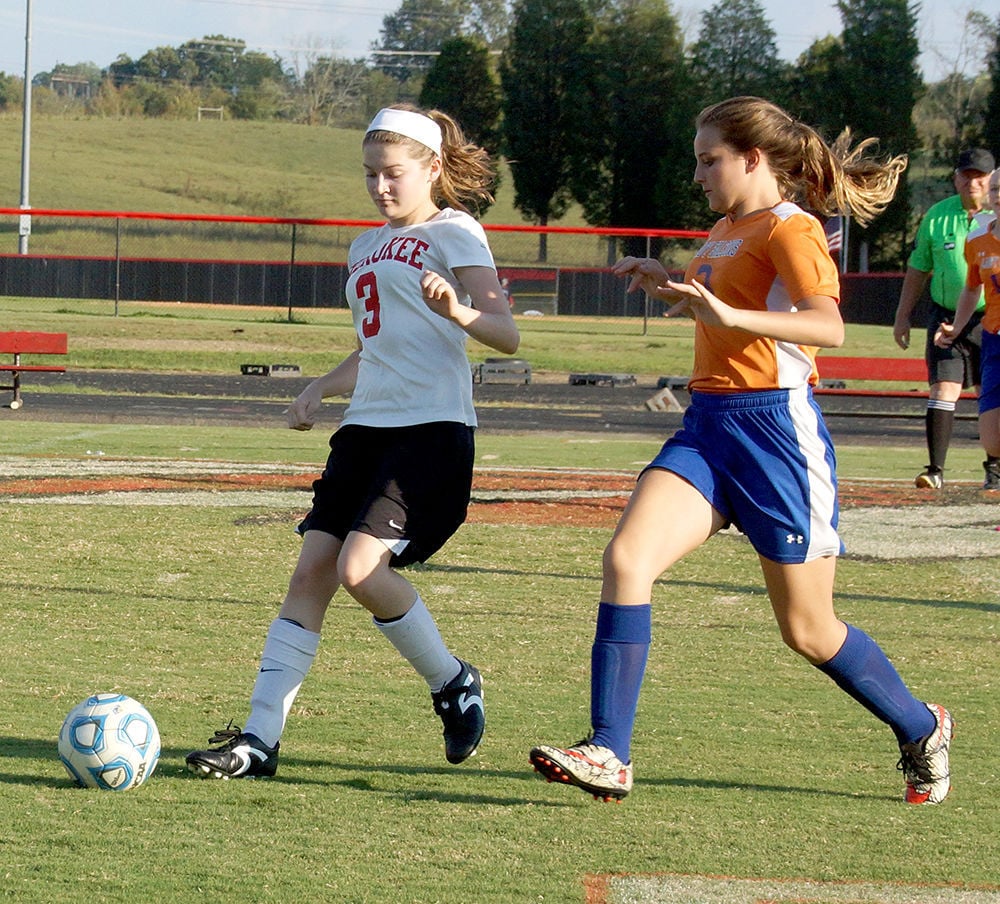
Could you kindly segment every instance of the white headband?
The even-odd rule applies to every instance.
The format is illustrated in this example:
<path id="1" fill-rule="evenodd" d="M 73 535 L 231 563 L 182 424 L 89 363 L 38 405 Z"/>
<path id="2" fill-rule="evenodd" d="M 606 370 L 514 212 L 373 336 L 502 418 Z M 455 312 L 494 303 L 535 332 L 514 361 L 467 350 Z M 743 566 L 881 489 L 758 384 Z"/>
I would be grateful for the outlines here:
<path id="1" fill-rule="evenodd" d="M 425 115 L 405 110 L 382 108 L 367 127 L 366 134 L 373 131 L 388 131 L 410 138 L 431 149 L 436 154 L 440 155 L 442 147 L 442 133 L 438 124 Z"/>

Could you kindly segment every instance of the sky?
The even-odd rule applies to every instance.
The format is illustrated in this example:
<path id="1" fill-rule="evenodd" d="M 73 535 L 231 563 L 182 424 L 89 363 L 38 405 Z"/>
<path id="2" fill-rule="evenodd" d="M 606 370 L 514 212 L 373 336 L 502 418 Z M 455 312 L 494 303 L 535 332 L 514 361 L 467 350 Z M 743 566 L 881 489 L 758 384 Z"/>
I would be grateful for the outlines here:
<path id="1" fill-rule="evenodd" d="M 189 40 L 217 34 L 244 40 L 248 49 L 279 56 L 289 66 L 318 52 L 351 58 L 365 57 L 379 36 L 383 18 L 399 9 L 400 0 L 155 0 L 31 0 L 31 75 L 50 70 L 58 63 L 91 62 L 104 69 L 122 53 L 136 59 L 157 46 L 178 46 Z M 964 14 L 974 8 L 995 19 L 1000 13 L 1000 0 L 923 0 L 918 23 L 918 39 L 922 51 L 920 66 L 926 81 L 935 81 L 953 69 L 961 54 Z M 833 0 L 760 0 L 776 36 L 780 58 L 793 62 L 817 38 L 841 32 L 841 19 Z M 29 0 L 0 0 L 0 72 L 21 76 L 25 69 L 26 31 Z M 697 36 L 701 12 L 714 4 L 715 0 L 673 0 L 672 6 L 691 41 Z"/>

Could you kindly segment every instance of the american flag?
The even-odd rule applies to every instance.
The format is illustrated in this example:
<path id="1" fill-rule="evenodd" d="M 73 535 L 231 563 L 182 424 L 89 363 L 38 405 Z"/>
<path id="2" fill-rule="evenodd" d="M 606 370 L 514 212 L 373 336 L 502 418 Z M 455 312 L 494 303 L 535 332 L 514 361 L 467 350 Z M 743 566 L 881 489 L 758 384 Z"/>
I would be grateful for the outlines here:
<path id="1" fill-rule="evenodd" d="M 839 253 L 843 245 L 844 226 L 842 217 L 838 215 L 829 218 L 824 225 L 824 229 L 826 236 L 829 250 L 831 254 Z"/>

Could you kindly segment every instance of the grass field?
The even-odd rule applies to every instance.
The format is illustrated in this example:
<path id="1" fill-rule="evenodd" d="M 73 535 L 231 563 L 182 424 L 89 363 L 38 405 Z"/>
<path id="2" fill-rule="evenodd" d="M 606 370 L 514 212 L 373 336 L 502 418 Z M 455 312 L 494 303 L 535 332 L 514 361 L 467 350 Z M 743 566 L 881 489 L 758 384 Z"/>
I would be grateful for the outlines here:
<path id="1" fill-rule="evenodd" d="M 748 547 L 723 536 L 687 559 L 656 592 L 654 643 L 635 739 L 636 789 L 623 806 L 599 805 L 575 790 L 542 783 L 526 767 L 526 750 L 537 741 L 573 742 L 587 729 L 587 662 L 605 530 L 477 523 L 475 517 L 434 561 L 411 574 L 455 649 L 481 666 L 485 677 L 489 727 L 479 755 L 462 768 L 447 765 L 426 692 L 349 599 L 334 600 L 319 657 L 288 724 L 279 776 L 270 782 L 202 783 L 184 772 L 182 756 L 230 718 L 243 719 L 261 641 L 296 553 L 295 506 L 222 506 L 221 493 L 205 493 L 202 503 L 161 508 L 145 502 L 29 505 L 8 498 L 0 551 L 6 564 L 5 617 L 0 628 L 4 709 L 0 719 L 0 779 L 6 801 L 0 895 L 22 901 L 210 900 L 236 894 L 254 901 L 463 902 L 583 901 L 586 876 L 599 873 L 661 873 L 997 886 L 998 817 L 991 793 L 995 772 L 997 567 L 994 561 L 910 563 L 843 561 L 839 613 L 878 636 L 917 693 L 945 701 L 956 715 L 955 790 L 944 806 L 918 809 L 902 805 L 891 734 L 779 643 Z M 96 689 L 126 691 L 146 703 L 158 721 L 165 749 L 158 772 L 143 789 L 119 795 L 73 789 L 54 753 L 58 725 L 71 706 Z"/>
<path id="2" fill-rule="evenodd" d="M 100 450 L 135 474 L 172 459 L 273 464 L 292 473 L 321 460 L 324 436 L 242 428 L 34 423 L 27 408 L 0 431 L 4 619 L 0 620 L 0 781 L 6 813 L 0 833 L 0 899 L 29 902 L 250 900 L 256 902 L 655 902 L 762 901 L 695 892 L 695 876 L 834 882 L 766 901 L 828 904 L 847 888 L 852 904 L 922 904 L 945 883 L 957 901 L 995 902 L 1000 894 L 1000 818 L 992 794 L 997 772 L 997 623 L 1000 570 L 996 556 L 962 559 L 944 527 L 938 557 L 845 556 L 838 571 L 839 613 L 879 639 L 917 695 L 947 704 L 957 719 L 953 794 L 940 807 L 906 808 L 891 733 L 781 645 L 750 548 L 735 536 L 720 536 L 682 562 L 655 589 L 654 641 L 635 737 L 636 789 L 621 806 L 599 804 L 575 790 L 543 783 L 527 766 L 527 750 L 538 741 L 570 743 L 587 730 L 589 657 L 602 551 L 610 528 L 487 519 L 483 505 L 438 556 L 410 573 L 455 650 L 482 668 L 489 725 L 479 755 L 461 767 L 447 765 L 427 692 L 352 601 L 339 595 L 330 609 L 320 653 L 288 723 L 278 777 L 268 782 L 202 782 L 185 772 L 182 757 L 230 719 L 242 720 L 265 631 L 281 598 L 299 545 L 292 529 L 309 498 L 303 488 L 246 497 L 208 488 L 169 506 L 157 492 L 115 498 L 81 492 L 59 503 L 5 488 L 22 465 L 48 477 L 81 474 Z M 316 373 L 350 333 L 335 316 L 289 325 L 228 309 L 191 312 L 153 307 L 119 319 L 75 303 L 0 300 L 5 324 L 71 330 L 71 366 L 232 372 L 234 333 L 275 356 L 299 350 Z M 57 730 L 68 709 L 95 690 L 123 690 L 145 703 L 157 720 L 165 747 L 159 769 L 145 787 L 122 795 L 73 789 L 56 755 Z M 634 338 L 542 322 L 523 324 L 528 358 L 554 370 L 594 360 L 617 362 L 614 370 L 659 373 L 686 362 L 683 333 Z M 613 436 L 574 447 L 565 436 L 481 436 L 480 451 L 509 469 L 578 465 L 633 471 L 655 441 Z M 621 888 L 592 876 L 678 876 L 675 894 Z M 884 478 L 890 454 L 840 450 L 849 472 Z M 849 354 L 886 345 L 884 331 L 852 328 Z"/>
<path id="3" fill-rule="evenodd" d="M 120 305 L 117 317 L 113 302 L 0 296 L 0 321 L 5 329 L 29 329 L 68 332 L 69 354 L 65 363 L 72 369 L 105 369 L 162 372 L 237 374 L 241 364 L 253 360 L 298 363 L 306 376 L 324 373 L 354 347 L 355 335 L 347 309 L 313 309 L 295 313 L 290 323 L 285 309 L 189 304 L 132 302 Z M 693 322 L 686 319 L 651 319 L 644 325 L 640 318 L 517 317 L 522 339 L 516 357 L 528 359 L 535 373 L 610 372 L 650 376 L 689 373 L 693 354 Z M 891 327 L 849 324 L 844 347 L 823 354 L 871 355 L 891 357 L 917 354 L 899 351 L 892 339 Z M 496 353 L 470 340 L 468 353 L 474 362 Z"/>

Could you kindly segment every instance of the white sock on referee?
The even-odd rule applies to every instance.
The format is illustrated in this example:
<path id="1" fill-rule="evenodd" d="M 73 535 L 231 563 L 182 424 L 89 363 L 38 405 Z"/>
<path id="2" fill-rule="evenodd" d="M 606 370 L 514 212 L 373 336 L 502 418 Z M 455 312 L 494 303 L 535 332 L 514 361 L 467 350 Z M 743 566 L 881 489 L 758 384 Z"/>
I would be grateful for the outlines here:
<path id="1" fill-rule="evenodd" d="M 433 617 L 418 594 L 412 608 L 401 618 L 386 622 L 372 619 L 379 630 L 426 681 L 432 692 L 437 692 L 461 671 L 461 665 L 444 644 Z"/>
<path id="2" fill-rule="evenodd" d="M 271 748 L 279 740 L 295 697 L 316 655 L 320 638 L 320 634 L 303 629 L 298 623 L 277 617 L 271 624 L 263 649 L 260 666 L 250 702 L 251 712 L 243 731 L 254 735 Z"/>

